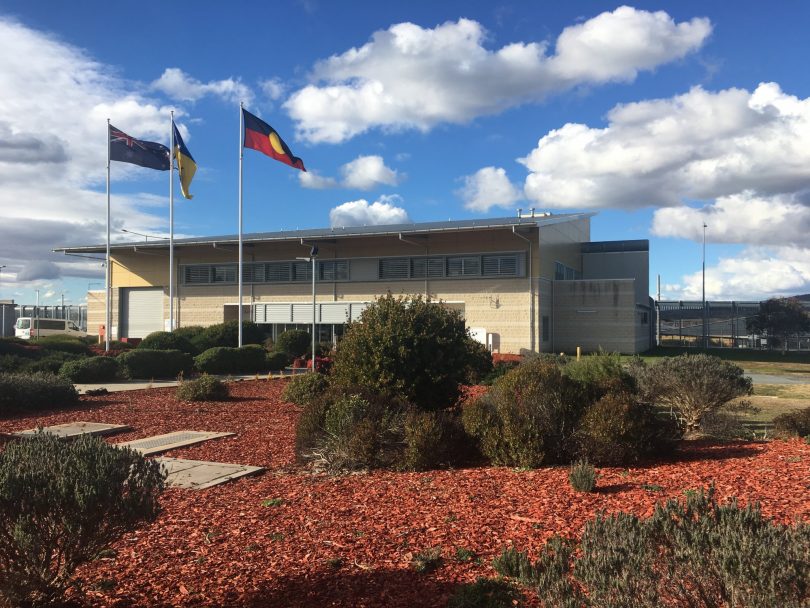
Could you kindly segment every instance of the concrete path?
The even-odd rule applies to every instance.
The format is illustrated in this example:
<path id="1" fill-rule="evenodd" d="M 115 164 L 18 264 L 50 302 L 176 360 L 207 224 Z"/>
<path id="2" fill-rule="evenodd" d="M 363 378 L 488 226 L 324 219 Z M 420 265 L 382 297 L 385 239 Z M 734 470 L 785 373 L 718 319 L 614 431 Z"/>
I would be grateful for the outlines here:
<path id="1" fill-rule="evenodd" d="M 231 480 L 263 472 L 265 469 L 261 467 L 227 463 L 200 461 L 163 457 L 159 457 L 154 459 L 161 463 L 167 471 L 167 484 L 174 487 L 190 489 L 203 489 L 224 483 Z"/>
<path id="2" fill-rule="evenodd" d="M 745 375 L 751 377 L 754 384 L 778 384 L 783 385 L 806 384 L 810 384 L 810 378 L 806 377 L 797 377 L 789 375 L 764 374 L 760 373 L 753 373 L 745 372 Z"/>
<path id="3" fill-rule="evenodd" d="M 83 422 L 80 421 L 50 426 L 39 429 L 30 429 L 22 431 L 14 432 L 13 435 L 23 437 L 32 436 L 41 430 L 65 439 L 77 437 L 83 434 L 88 434 L 96 436 L 104 436 L 132 430 L 130 426 L 121 424 L 110 424 L 91 422 Z"/>

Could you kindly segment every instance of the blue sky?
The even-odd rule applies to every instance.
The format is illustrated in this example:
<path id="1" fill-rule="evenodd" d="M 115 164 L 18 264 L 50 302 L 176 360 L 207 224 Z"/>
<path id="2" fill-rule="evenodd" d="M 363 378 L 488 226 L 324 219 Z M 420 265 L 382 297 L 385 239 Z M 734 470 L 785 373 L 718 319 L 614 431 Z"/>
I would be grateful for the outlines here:
<path id="1" fill-rule="evenodd" d="M 700 298 L 701 226 L 707 222 L 707 297 L 744 299 L 810 292 L 810 85 L 806 76 L 808 4 L 803 2 L 753 3 L 702 2 L 648 3 L 406 2 L 197 3 L 36 3 L 5 0 L 0 7 L 0 231 L 0 297 L 31 303 L 38 288 L 42 303 L 82 302 L 88 287 L 104 280 L 98 263 L 50 254 L 51 247 L 103 242 L 106 120 L 135 137 L 167 142 L 169 110 L 173 108 L 199 169 L 191 188 L 194 200 L 176 199 L 175 230 L 178 235 L 230 234 L 236 232 L 238 100 L 273 126 L 310 170 L 307 176 L 249 149 L 245 153 L 245 232 L 402 220 L 423 221 L 512 215 L 518 207 L 560 212 L 595 210 L 591 234 L 595 240 L 649 238 L 652 288 L 660 272 L 666 298 Z M 168 177 L 164 173 L 113 163 L 113 211 L 115 240 L 130 239 L 120 229 L 166 235 Z"/>

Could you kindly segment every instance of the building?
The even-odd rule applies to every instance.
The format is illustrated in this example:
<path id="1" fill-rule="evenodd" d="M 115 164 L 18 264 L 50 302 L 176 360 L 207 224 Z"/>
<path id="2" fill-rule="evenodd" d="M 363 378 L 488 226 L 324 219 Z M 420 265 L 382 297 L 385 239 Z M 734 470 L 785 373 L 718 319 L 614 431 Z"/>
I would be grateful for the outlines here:
<path id="1" fill-rule="evenodd" d="M 649 241 L 590 242 L 590 214 L 532 214 L 517 217 L 391 225 L 285 231 L 244 235 L 244 318 L 268 325 L 274 336 L 291 327 L 309 328 L 312 322 L 312 264 L 296 258 L 308 256 L 313 245 L 318 247 L 316 282 L 318 340 L 333 341 L 340 337 L 348 320 L 356 320 L 366 305 L 382 294 L 422 294 L 460 311 L 474 335 L 497 353 L 574 351 L 578 345 L 586 351 L 642 352 L 650 347 L 651 301 L 648 294 Z M 236 235 L 175 239 L 175 326 L 207 325 L 238 318 L 237 239 Z M 167 240 L 112 245 L 112 337 L 142 337 L 153 331 L 168 329 L 168 244 Z M 104 290 L 88 293 L 88 329 L 91 333 L 104 323 Z M 57 249 L 65 253 L 104 254 L 105 245 Z"/>

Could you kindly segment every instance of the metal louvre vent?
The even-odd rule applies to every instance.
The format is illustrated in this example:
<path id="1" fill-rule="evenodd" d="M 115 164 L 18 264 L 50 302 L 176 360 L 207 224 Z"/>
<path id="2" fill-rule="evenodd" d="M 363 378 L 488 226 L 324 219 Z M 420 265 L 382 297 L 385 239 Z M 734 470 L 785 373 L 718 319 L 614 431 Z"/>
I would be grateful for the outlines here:
<path id="1" fill-rule="evenodd" d="M 265 265 L 257 263 L 249 263 L 243 265 L 243 281 L 249 283 L 260 283 L 265 282 Z"/>
<path id="2" fill-rule="evenodd" d="M 210 266 L 186 266 L 184 269 L 184 282 L 187 284 L 206 284 L 210 283 Z"/>
<path id="3" fill-rule="evenodd" d="M 481 273 L 481 261 L 479 256 L 461 256 L 457 257 L 447 257 L 447 275 L 451 277 L 466 276 L 479 276 Z"/>
<path id="4" fill-rule="evenodd" d="M 409 278 L 409 258 L 388 258 L 379 260 L 379 279 L 405 279 Z"/>
<path id="5" fill-rule="evenodd" d="M 284 262 L 279 263 L 269 263 L 265 264 L 265 280 L 268 282 L 287 282 L 291 280 L 291 267 L 290 263 Z"/>
<path id="6" fill-rule="evenodd" d="M 291 280 L 296 282 L 301 281 L 312 281 L 312 272 L 311 263 L 301 261 L 303 262 L 294 262 L 291 264 L 292 272 Z"/>
<path id="7" fill-rule="evenodd" d="M 411 261 L 411 276 L 414 278 L 440 278 L 444 276 L 444 258 L 438 257 L 432 258 L 413 258 Z"/>
<path id="8" fill-rule="evenodd" d="M 502 256 L 488 255 L 482 256 L 483 269 L 483 275 L 488 276 L 513 276 L 517 275 L 517 256 L 511 255 Z"/>
<path id="9" fill-rule="evenodd" d="M 237 280 L 237 265 L 217 265 L 213 267 L 212 278 L 214 283 L 235 283 Z"/>

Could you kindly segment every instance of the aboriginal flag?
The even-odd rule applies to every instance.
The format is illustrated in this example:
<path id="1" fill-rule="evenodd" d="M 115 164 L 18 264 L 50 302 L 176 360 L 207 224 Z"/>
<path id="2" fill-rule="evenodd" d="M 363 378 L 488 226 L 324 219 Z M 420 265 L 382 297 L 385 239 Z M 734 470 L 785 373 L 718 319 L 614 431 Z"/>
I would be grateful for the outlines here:
<path id="1" fill-rule="evenodd" d="M 187 199 L 194 198 L 189 192 L 189 187 L 197 168 L 196 163 L 185 145 L 183 140 L 174 122 L 172 123 L 174 142 L 174 156 L 177 160 L 177 164 L 180 180 L 182 195 Z"/>
<path id="2" fill-rule="evenodd" d="M 159 170 L 170 170 L 170 156 L 168 147 L 158 143 L 139 140 L 130 136 L 110 125 L 109 130 L 109 144 L 110 160 L 131 163 L 144 167 Z"/>
<path id="3" fill-rule="evenodd" d="M 272 127 L 257 117 L 243 109 L 244 127 L 244 146 L 261 152 L 272 158 L 295 168 L 306 171 L 302 160 L 294 156 L 289 148 Z"/>

